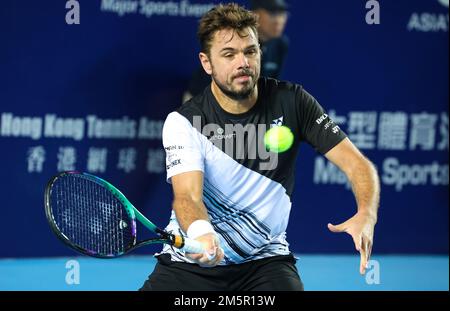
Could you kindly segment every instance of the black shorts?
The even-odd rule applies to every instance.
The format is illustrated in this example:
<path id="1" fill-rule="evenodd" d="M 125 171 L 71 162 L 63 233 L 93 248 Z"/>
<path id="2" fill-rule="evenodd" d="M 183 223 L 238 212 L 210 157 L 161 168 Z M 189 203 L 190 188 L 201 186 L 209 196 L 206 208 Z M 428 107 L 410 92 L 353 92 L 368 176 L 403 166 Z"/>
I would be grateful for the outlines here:
<path id="1" fill-rule="evenodd" d="M 212 268 L 200 267 L 199 265 L 179 262 L 171 262 L 169 254 L 163 254 L 157 257 L 158 261 L 153 272 L 146 281 L 140 290 L 145 291 L 257 291 L 303 291 L 303 285 L 295 265 L 296 261 L 292 255 L 280 256 L 276 256 L 239 264 L 224 266 L 217 266 Z"/>

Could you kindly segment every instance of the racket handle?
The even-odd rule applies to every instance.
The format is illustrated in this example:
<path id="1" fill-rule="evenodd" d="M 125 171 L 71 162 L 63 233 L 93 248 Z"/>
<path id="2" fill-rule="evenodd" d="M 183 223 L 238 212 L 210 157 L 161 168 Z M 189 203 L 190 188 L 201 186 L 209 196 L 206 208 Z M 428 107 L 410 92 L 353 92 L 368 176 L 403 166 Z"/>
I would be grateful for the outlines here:
<path id="1" fill-rule="evenodd" d="M 216 256 L 216 252 L 212 255 L 206 252 L 206 251 L 203 246 L 199 241 L 181 236 L 182 235 L 173 235 L 173 243 L 171 243 L 171 244 L 187 253 L 200 254 L 205 254 L 209 260 L 211 260 Z M 183 245 L 183 247 L 180 246 Z"/>
<path id="2" fill-rule="evenodd" d="M 184 251 L 187 253 L 204 253 L 205 251 L 202 244 L 198 241 L 193 239 L 185 238 L 184 243 L 184 245 L 182 249 Z"/>
<path id="3" fill-rule="evenodd" d="M 211 254 L 207 253 L 202 244 L 198 241 L 193 239 L 185 238 L 184 243 L 184 245 L 182 249 L 183 250 L 187 253 L 204 253 L 210 261 L 211 260 L 215 257 L 215 253 L 214 255 L 209 255 Z"/>

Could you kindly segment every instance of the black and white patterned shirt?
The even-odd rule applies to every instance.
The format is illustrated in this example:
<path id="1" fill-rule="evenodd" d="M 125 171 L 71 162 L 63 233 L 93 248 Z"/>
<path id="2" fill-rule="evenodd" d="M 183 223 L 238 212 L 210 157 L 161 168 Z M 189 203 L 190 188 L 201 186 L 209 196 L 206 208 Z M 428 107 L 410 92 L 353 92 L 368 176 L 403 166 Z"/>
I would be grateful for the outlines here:
<path id="1" fill-rule="evenodd" d="M 234 264 L 279 255 L 286 255 L 290 253 L 286 237 L 286 233 L 291 206 L 291 197 L 294 186 L 296 160 L 300 142 L 306 142 L 313 146 L 317 152 L 324 154 L 343 140 L 346 136 L 328 116 L 318 102 L 299 85 L 268 78 L 260 78 L 258 82 L 258 98 L 256 104 L 247 112 L 239 115 L 231 114 L 222 109 L 216 100 L 209 87 L 201 94 L 188 101 L 176 111 L 169 114 L 163 127 L 163 143 L 166 153 L 167 180 L 170 182 L 171 177 L 184 172 L 199 171 L 204 172 L 203 199 L 212 225 L 217 233 L 225 256 L 220 265 Z M 282 153 L 274 154 L 266 149 L 258 128 L 268 129 L 280 125 L 288 126 L 294 134 L 294 143 L 290 149 Z M 192 262 L 179 250 L 165 245 L 162 253 L 170 253 L 173 261 Z M 183 234 L 176 219 L 174 211 L 166 230 Z M 233 126 L 250 130 L 242 137 L 229 130 Z M 275 165 L 267 165 L 276 155 Z"/>

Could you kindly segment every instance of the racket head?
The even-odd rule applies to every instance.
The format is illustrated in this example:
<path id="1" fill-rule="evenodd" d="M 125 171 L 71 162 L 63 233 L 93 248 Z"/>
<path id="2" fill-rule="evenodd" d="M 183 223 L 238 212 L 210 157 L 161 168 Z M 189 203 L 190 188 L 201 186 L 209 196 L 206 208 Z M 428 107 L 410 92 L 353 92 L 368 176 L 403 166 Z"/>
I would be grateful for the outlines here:
<path id="1" fill-rule="evenodd" d="M 73 249 L 85 255 L 101 258 L 114 258 L 125 254 L 136 246 L 136 218 L 133 206 L 119 190 L 106 181 L 96 176 L 86 173 L 74 171 L 60 173 L 50 179 L 45 191 L 45 210 L 46 216 L 52 230 L 60 240 Z"/>

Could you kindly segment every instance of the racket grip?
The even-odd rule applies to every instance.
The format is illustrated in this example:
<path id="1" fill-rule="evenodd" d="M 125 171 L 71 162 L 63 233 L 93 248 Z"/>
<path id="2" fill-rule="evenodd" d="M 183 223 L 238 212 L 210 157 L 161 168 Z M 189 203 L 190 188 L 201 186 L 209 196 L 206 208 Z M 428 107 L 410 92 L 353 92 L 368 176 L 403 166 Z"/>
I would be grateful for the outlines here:
<path id="1" fill-rule="evenodd" d="M 184 243 L 184 245 L 182 249 L 184 251 L 187 253 L 204 253 L 205 251 L 205 250 L 202 245 L 199 241 L 187 238 L 185 238 Z"/>

